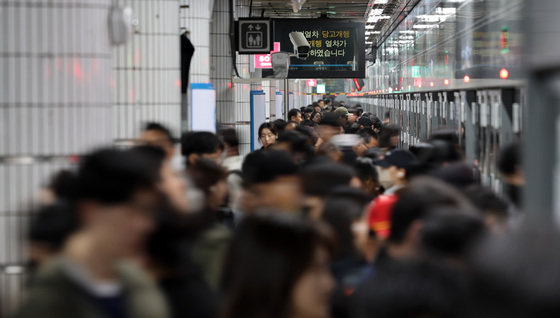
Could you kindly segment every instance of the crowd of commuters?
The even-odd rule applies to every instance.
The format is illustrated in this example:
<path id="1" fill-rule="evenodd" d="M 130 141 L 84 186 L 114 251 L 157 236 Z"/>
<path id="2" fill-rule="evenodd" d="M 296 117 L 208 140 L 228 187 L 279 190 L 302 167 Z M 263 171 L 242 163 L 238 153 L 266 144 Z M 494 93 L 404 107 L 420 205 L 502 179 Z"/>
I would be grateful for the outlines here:
<path id="1" fill-rule="evenodd" d="M 464 160 L 456 133 L 451 131 L 437 131 L 429 140 L 406 149 L 399 148 L 400 128 L 392 124 L 389 114 L 365 113 L 359 105 L 347 108 L 328 100 L 288 112 L 288 121 L 279 120 L 262 124 L 258 130 L 262 148 L 241 157 L 238 138 L 233 128 L 214 133 L 189 131 L 177 141 L 166 127 L 156 123 L 145 124 L 136 145 L 129 149 L 101 148 L 83 156 L 75 169 L 60 172 L 44 190 L 48 194 L 33 215 L 29 233 L 30 259 L 27 293 L 14 317 L 97 317 L 115 318 L 136 317 L 294 318 L 393 317 L 551 317 L 560 314 L 560 234 L 549 223 L 530 222 L 522 210 L 521 192 L 524 182 L 518 143 L 503 150 L 499 163 L 505 186 L 502 196 L 480 185 L 476 167 Z M 185 164 L 176 165 L 178 142 Z"/>

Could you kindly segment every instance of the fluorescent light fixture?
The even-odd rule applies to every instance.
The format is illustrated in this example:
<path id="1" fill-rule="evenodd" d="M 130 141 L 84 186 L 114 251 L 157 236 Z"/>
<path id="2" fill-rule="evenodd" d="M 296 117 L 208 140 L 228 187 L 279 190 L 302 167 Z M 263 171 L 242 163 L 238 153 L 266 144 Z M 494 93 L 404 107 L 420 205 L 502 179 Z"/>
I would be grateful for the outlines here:
<path id="1" fill-rule="evenodd" d="M 382 14 L 383 10 L 384 9 L 373 9 L 369 12 L 369 16 L 377 16 Z"/>
<path id="2" fill-rule="evenodd" d="M 437 24 L 418 24 L 413 26 L 414 29 L 426 29 L 439 28 L 439 25 Z"/>
<path id="3" fill-rule="evenodd" d="M 367 29 L 365 30 L 370 29 L 374 29 L 375 27 L 375 25 L 373 24 L 367 24 L 365 28 Z"/>
<path id="4" fill-rule="evenodd" d="M 387 4 L 389 0 L 375 0 L 374 3 L 375 5 L 382 4 Z"/>
<path id="5" fill-rule="evenodd" d="M 370 23 L 375 23 L 379 21 L 380 20 L 386 19 L 390 19 L 392 17 L 388 15 L 381 15 L 379 16 L 369 16 L 367 22 Z"/>
<path id="6" fill-rule="evenodd" d="M 415 17 L 419 20 L 419 21 L 427 23 L 436 23 L 446 19 L 440 15 L 419 15 Z"/>
<path id="7" fill-rule="evenodd" d="M 456 14 L 456 8 L 447 8 L 440 7 L 436 8 L 436 14 L 441 15 L 452 15 Z"/>
<path id="8" fill-rule="evenodd" d="M 382 32 L 378 31 L 366 31 L 365 34 L 368 35 L 375 34 L 379 34 Z"/>
<path id="9" fill-rule="evenodd" d="M 24 272 L 24 268 L 21 266 L 7 266 L 4 268 L 4 272 L 9 275 L 16 275 L 23 274 Z"/>
<path id="10" fill-rule="evenodd" d="M 401 30 L 403 31 L 399 31 L 399 33 L 406 34 L 416 34 L 416 31 L 412 30 Z"/>

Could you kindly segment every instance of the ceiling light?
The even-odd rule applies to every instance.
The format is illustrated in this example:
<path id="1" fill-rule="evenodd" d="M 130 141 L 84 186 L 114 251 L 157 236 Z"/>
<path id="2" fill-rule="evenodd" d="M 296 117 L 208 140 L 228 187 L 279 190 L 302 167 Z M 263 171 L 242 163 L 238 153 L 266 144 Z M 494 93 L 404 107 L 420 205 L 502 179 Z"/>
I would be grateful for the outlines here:
<path id="1" fill-rule="evenodd" d="M 391 17 L 392 16 L 385 15 L 382 15 L 378 16 L 369 16 L 367 22 L 370 23 L 375 23 L 379 21 L 380 20 L 386 19 L 390 19 Z"/>
<path id="2" fill-rule="evenodd" d="M 429 23 L 436 23 L 442 21 L 440 20 L 445 20 L 445 17 L 443 17 L 440 15 L 419 15 L 417 16 L 416 16 L 419 21 Z"/>
<path id="3" fill-rule="evenodd" d="M 439 15 L 451 15 L 456 14 L 456 8 L 447 8 L 439 7 L 437 8 L 435 13 Z"/>
<path id="4" fill-rule="evenodd" d="M 439 25 L 437 24 L 418 24 L 413 26 L 414 29 L 426 29 L 439 28 Z"/>
<path id="5" fill-rule="evenodd" d="M 383 9 L 373 9 L 369 12 L 369 16 L 377 16 L 382 14 L 383 13 Z"/>

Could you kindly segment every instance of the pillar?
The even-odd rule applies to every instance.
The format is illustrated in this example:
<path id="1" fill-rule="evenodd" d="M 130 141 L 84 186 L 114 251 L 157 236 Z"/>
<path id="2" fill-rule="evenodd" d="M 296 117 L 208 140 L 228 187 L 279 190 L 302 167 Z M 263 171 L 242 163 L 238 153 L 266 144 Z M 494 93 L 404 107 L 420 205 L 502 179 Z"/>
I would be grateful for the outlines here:
<path id="1" fill-rule="evenodd" d="M 49 1 L 18 0 L 0 2 L 0 213 L 0 316 L 6 316 L 20 298 L 24 282 L 23 264 L 26 259 L 25 236 L 24 232 L 29 220 L 28 208 L 30 200 L 54 172 L 62 168 L 71 166 L 76 156 L 94 147 L 110 143 L 113 136 L 113 91 L 115 84 L 112 74 L 112 48 L 109 41 L 108 18 L 111 0 L 87 1 L 83 0 Z"/>

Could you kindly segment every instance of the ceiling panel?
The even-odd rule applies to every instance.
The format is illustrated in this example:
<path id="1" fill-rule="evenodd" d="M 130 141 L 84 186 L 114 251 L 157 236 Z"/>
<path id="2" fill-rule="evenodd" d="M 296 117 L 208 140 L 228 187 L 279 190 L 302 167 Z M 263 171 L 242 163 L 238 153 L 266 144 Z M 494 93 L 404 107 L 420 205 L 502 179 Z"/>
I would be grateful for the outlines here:
<path id="1" fill-rule="evenodd" d="M 353 18 L 364 19 L 370 0 L 342 0 L 336 1 L 314 0 L 306 0 L 299 12 L 295 13 L 292 5 L 292 1 L 286 0 L 278 0 L 256 1 L 254 0 L 252 5 L 253 7 L 253 15 L 261 15 L 262 10 L 264 10 L 264 16 L 276 18 L 311 18 L 318 17 L 325 13 L 328 17 L 337 18 Z"/>

